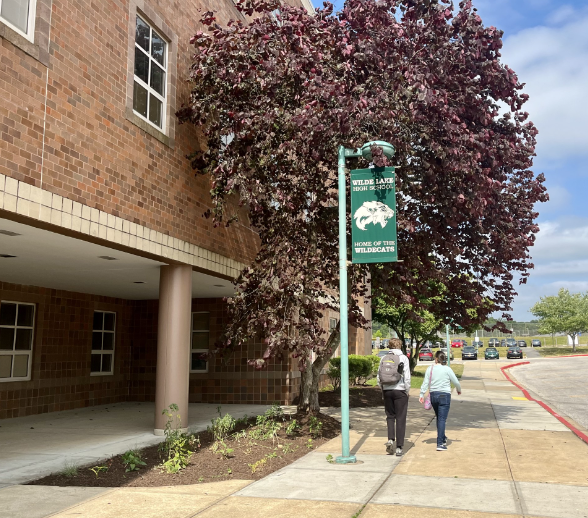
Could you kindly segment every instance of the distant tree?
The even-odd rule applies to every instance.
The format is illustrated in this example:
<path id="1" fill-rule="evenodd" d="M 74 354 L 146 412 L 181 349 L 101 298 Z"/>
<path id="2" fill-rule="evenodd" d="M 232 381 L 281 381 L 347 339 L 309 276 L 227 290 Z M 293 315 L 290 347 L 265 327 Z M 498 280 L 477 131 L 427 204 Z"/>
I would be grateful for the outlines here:
<path id="1" fill-rule="evenodd" d="M 429 311 L 422 309 L 415 310 L 410 304 L 402 304 L 398 306 L 391 306 L 385 303 L 382 298 L 377 298 L 373 300 L 372 312 L 373 311 L 373 320 L 384 323 L 391 329 L 395 331 L 398 337 L 402 342 L 402 350 L 405 355 L 408 349 L 404 338 L 409 338 L 413 347 L 409 358 L 411 373 L 414 372 L 418 359 L 418 355 L 424 343 L 429 340 L 432 341 L 437 338 L 437 333 L 442 329 L 443 325 L 442 321 L 438 319 Z"/>
<path id="2" fill-rule="evenodd" d="M 236 219 L 235 200 L 247 210 L 247 224 L 259 234 L 258 257 L 237 278 L 235 296 L 229 300 L 229 316 L 221 346 L 227 353 L 256 338 L 264 339 L 264 352 L 248 361 L 260 370 L 272 359 L 295 358 L 302 373 L 299 410 L 318 412 L 318 385 L 323 368 L 339 344 L 339 326 L 329 335 L 320 324 L 327 310 L 338 311 L 338 252 L 336 155 L 339 145 L 354 149 L 372 140 L 386 140 L 396 147 L 398 247 L 404 263 L 350 266 L 350 325 L 367 326 L 358 302 L 368 293 L 367 278 L 384 290 L 393 304 L 410 304 L 417 314 L 430 294 L 429 280 L 447 283 L 447 292 L 441 308 L 433 313 L 466 325 L 483 322 L 493 311 L 508 311 L 514 296 L 513 273 L 525 279 L 532 267 L 528 254 L 537 233 L 535 203 L 547 200 L 542 176 L 531 172 L 537 132 L 523 108 L 528 97 L 514 71 L 501 62 L 502 32 L 485 26 L 469 0 L 461 1 L 457 9 L 447 0 L 347 0 L 341 13 L 334 13 L 332 3 L 312 13 L 271 0 L 238 0 L 236 9 L 253 18 L 219 27 L 213 12 L 204 13 L 200 21 L 205 30 L 193 36 L 194 55 L 190 66 L 191 94 L 178 114 L 180 122 L 195 124 L 204 141 L 195 142 L 191 161 L 198 174 L 210 175 L 214 224 L 230 224 Z M 378 147 L 372 147 L 374 166 L 390 165 Z M 492 301 L 472 317 L 468 310 L 481 307 L 485 296 Z M 369 167 L 362 158 L 349 167 Z"/>
<path id="3" fill-rule="evenodd" d="M 383 334 L 381 330 L 377 330 L 373 335 L 373 337 L 378 338 L 383 338 Z"/>
<path id="4" fill-rule="evenodd" d="M 536 303 L 530 310 L 533 315 L 538 317 L 540 325 L 540 330 L 545 333 L 552 333 L 563 332 L 571 337 L 573 350 L 575 353 L 576 347 L 576 338 L 579 333 L 588 331 L 588 293 L 575 293 L 571 294 L 568 289 L 561 288 L 556 296 L 551 296 L 541 297 L 540 302 Z"/>

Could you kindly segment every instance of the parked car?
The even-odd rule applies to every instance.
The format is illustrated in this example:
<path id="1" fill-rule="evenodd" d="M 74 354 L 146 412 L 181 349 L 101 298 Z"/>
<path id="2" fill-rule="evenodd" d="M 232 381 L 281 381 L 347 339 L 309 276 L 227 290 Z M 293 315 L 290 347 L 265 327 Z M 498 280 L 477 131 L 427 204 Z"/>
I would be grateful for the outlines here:
<path id="1" fill-rule="evenodd" d="M 459 348 L 463 347 L 463 344 L 461 340 L 453 340 L 451 343 L 451 347 L 454 348 Z"/>
<path id="2" fill-rule="evenodd" d="M 444 346 L 444 343 L 440 341 L 435 341 L 432 346 L 432 348 L 438 348 Z"/>
<path id="3" fill-rule="evenodd" d="M 537 339 L 533 339 L 531 342 L 531 346 L 534 347 L 542 347 L 541 340 Z"/>
<path id="4" fill-rule="evenodd" d="M 421 349 L 419 353 L 419 361 L 433 361 L 434 357 L 432 351 L 429 349 Z"/>
<path id="5" fill-rule="evenodd" d="M 506 339 L 502 339 L 500 342 L 500 347 L 506 347 Z"/>
<path id="6" fill-rule="evenodd" d="M 496 338 L 491 338 L 488 343 L 488 347 L 498 347 L 500 343 L 500 341 Z"/>
<path id="7" fill-rule="evenodd" d="M 507 351 L 507 359 L 515 358 L 519 358 L 522 359 L 523 357 L 523 353 L 520 347 L 516 346 L 512 347 L 509 347 Z"/>
<path id="8" fill-rule="evenodd" d="M 454 358 L 453 352 L 452 352 L 450 348 L 449 355 L 450 360 L 453 360 Z M 445 347 L 441 348 L 440 347 L 440 351 L 446 354 L 447 356 L 447 348 Z"/>
<path id="9" fill-rule="evenodd" d="M 484 356 L 485 360 L 492 359 L 499 359 L 500 357 L 499 352 L 496 348 L 492 347 L 488 347 L 484 352 Z"/>
<path id="10" fill-rule="evenodd" d="M 462 350 L 462 358 L 463 360 L 470 359 L 477 360 L 477 350 L 475 347 L 471 346 L 464 346 Z"/>
<path id="11" fill-rule="evenodd" d="M 478 340 L 473 342 L 472 345 L 473 346 L 477 348 L 483 348 L 484 346 L 483 342 Z"/>
<path id="12" fill-rule="evenodd" d="M 525 340 L 518 340 L 516 343 L 517 346 L 520 347 L 527 347 L 527 344 Z"/>
<path id="13" fill-rule="evenodd" d="M 468 346 L 468 344 L 467 340 L 463 339 L 459 340 L 461 341 L 463 346 Z"/>
<path id="14" fill-rule="evenodd" d="M 506 339 L 506 346 L 509 347 L 516 346 L 517 344 L 517 342 L 515 338 L 510 338 Z"/>

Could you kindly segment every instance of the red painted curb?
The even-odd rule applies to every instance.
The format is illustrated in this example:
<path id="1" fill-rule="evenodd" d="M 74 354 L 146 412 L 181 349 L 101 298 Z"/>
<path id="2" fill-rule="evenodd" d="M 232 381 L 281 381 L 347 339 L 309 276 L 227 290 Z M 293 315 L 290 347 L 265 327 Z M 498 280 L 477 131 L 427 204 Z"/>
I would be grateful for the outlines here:
<path id="1" fill-rule="evenodd" d="M 529 364 L 531 363 L 527 361 L 528 362 L 521 362 L 501 367 L 501 370 L 505 377 L 514 385 L 521 390 L 527 399 L 536 402 L 547 411 L 568 428 L 579 438 L 588 445 L 588 435 L 587 435 L 576 428 L 547 405 L 543 402 L 532 397 L 526 389 L 516 382 L 512 380 L 510 376 L 504 371 L 507 369 L 518 366 Z"/>

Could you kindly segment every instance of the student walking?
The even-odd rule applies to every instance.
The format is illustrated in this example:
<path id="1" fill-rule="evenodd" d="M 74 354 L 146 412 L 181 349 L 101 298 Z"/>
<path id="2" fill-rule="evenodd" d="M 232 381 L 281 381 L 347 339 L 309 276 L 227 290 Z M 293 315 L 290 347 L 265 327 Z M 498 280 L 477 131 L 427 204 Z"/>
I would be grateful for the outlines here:
<path id="1" fill-rule="evenodd" d="M 436 414 L 437 428 L 437 451 L 447 451 L 447 438 L 445 434 L 446 423 L 449 412 L 451 400 L 451 382 L 456 386 L 458 396 L 461 394 L 461 386 L 452 369 L 446 365 L 447 360 L 445 352 L 437 351 L 435 355 L 435 364 L 430 366 L 427 370 L 420 391 L 419 403 L 424 403 L 425 399 L 424 397 L 428 389 L 432 408 Z"/>
<path id="2" fill-rule="evenodd" d="M 399 348 L 402 342 L 398 339 L 392 339 L 391 349 L 389 353 L 381 359 L 378 374 L 378 381 L 383 393 L 387 422 L 388 440 L 385 444 L 387 453 L 394 454 L 394 443 L 396 439 L 396 448 L 395 452 L 397 456 L 402 456 L 405 436 L 408 404 L 411 381 L 409 360 Z"/>

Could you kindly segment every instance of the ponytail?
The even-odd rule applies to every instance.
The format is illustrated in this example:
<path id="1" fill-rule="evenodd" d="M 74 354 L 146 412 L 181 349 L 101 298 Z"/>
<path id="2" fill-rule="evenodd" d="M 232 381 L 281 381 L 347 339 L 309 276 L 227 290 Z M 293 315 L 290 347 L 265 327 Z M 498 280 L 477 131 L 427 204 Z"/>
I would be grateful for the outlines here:
<path id="1" fill-rule="evenodd" d="M 447 363 L 447 357 L 445 353 L 441 351 L 437 351 L 435 355 L 435 360 L 436 358 L 437 362 L 443 365 L 446 365 Z"/>

